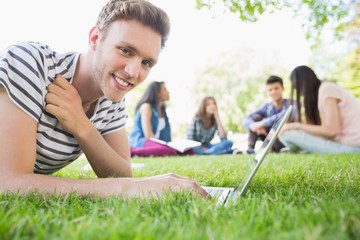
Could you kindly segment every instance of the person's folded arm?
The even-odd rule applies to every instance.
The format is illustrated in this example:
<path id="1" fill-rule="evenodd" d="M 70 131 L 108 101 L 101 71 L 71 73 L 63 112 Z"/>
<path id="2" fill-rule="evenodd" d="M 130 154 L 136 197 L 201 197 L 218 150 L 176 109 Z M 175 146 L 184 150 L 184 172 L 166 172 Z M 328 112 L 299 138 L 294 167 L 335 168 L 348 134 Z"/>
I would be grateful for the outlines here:
<path id="1" fill-rule="evenodd" d="M 267 104 L 264 104 L 264 105 L 257 109 L 253 112 L 245 116 L 242 122 L 244 127 L 248 130 L 251 130 L 250 127 L 251 124 L 255 122 L 253 118 L 254 115 L 262 116 L 262 117 L 266 116 L 266 112 Z"/>
<path id="2" fill-rule="evenodd" d="M 104 197 L 112 195 L 117 195 L 125 197 L 136 196 L 144 197 L 161 195 L 168 190 L 177 191 L 191 191 L 207 198 L 208 194 L 197 184 L 193 181 L 185 177 L 181 177 L 174 174 L 167 174 L 158 176 L 143 178 L 111 178 L 91 179 L 87 180 L 83 179 L 71 179 L 33 173 L 36 156 L 36 144 L 37 124 L 36 120 L 31 117 L 18 107 L 11 101 L 3 87 L 0 86 L 0 143 L 1 147 L 0 162 L 0 192 L 10 192 L 23 194 L 32 192 L 47 193 L 62 195 L 74 192 L 81 195 L 87 195 Z"/>
<path id="3" fill-rule="evenodd" d="M 45 98 L 46 104 L 46 111 L 55 116 L 59 121 L 63 128 L 73 135 L 76 139 L 92 167 L 98 177 L 107 177 L 111 176 L 116 177 L 131 177 L 130 149 L 125 131 L 124 129 L 111 133 L 105 138 L 102 136 L 91 122 L 85 113 L 81 98 L 76 89 L 66 80 L 58 75 L 54 82 L 48 86 L 48 92 Z"/>
<path id="4" fill-rule="evenodd" d="M 335 137 L 338 133 L 340 129 L 340 122 L 339 111 L 337 106 L 338 100 L 334 98 L 327 98 L 325 102 L 324 114 L 321 125 L 316 125 L 301 123 L 298 122 L 285 124 L 282 130 L 282 134 L 288 130 L 301 130 L 313 135 L 331 139 Z"/>

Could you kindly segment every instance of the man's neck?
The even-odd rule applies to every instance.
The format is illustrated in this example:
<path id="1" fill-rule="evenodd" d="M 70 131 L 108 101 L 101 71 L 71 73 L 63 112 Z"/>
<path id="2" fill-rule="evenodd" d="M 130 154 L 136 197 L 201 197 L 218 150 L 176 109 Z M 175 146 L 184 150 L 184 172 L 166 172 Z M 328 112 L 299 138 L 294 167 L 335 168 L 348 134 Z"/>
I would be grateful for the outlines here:
<path id="1" fill-rule="evenodd" d="M 98 83 L 93 79 L 92 72 L 92 65 L 93 65 L 92 61 L 93 57 L 91 52 L 87 51 L 88 52 L 81 53 L 78 60 L 72 84 L 77 90 L 81 97 L 84 108 L 91 106 L 95 102 L 102 96 L 99 90 Z"/>
<path id="2" fill-rule="evenodd" d="M 274 104 L 275 109 L 280 109 L 282 106 L 284 102 L 284 100 L 285 99 L 281 98 L 280 99 L 273 101 L 273 106 Z"/>

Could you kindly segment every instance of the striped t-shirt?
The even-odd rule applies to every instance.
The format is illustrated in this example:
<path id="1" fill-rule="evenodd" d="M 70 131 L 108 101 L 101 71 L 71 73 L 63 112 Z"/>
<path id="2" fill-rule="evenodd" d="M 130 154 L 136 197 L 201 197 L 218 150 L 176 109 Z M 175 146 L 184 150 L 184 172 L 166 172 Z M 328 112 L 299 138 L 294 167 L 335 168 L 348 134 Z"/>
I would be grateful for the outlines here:
<path id="1" fill-rule="evenodd" d="M 72 81 L 75 71 L 79 53 L 72 52 L 61 54 L 55 52 L 47 46 L 43 44 L 31 42 L 19 42 L 0 53 L 0 83 L 4 86 L 13 102 L 26 113 L 36 120 L 38 124 L 37 135 L 36 158 L 34 169 L 34 173 L 50 174 L 64 167 L 79 157 L 82 153 L 79 145 L 73 135 L 65 131 L 55 117 L 45 111 L 45 96 L 47 91 L 47 87 L 55 78 L 58 73 L 70 82 Z M 124 128 L 127 116 L 125 110 L 125 98 L 118 102 L 113 102 L 101 97 L 98 101 L 93 116 L 89 119 L 102 135 Z"/>

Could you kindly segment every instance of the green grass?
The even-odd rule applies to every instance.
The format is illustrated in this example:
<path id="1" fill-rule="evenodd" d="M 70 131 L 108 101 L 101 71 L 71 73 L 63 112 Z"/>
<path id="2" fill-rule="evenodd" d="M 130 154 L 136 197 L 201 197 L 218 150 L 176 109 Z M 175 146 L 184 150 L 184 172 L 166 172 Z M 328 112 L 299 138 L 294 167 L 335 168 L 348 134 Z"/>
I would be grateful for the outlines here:
<path id="1" fill-rule="evenodd" d="M 24 196 L 13 194 L 0 194 L 0 239 L 360 239 L 360 155 L 353 154 L 335 155 L 315 155 L 269 154 L 251 184 L 247 195 L 239 199 L 237 203 L 228 208 L 217 206 L 213 200 L 203 200 L 189 193 L 167 194 L 163 199 L 141 199 L 135 198 L 126 200 L 116 197 L 105 199 L 82 197 L 72 194 L 68 196 L 49 196 L 44 198 L 34 193 Z M 134 176 L 139 177 L 172 172 L 191 177 L 202 185 L 223 186 L 235 186 L 248 166 L 249 156 L 227 155 L 225 156 L 197 156 L 150 158 L 134 158 L 133 162 L 146 164 L 142 170 L 134 170 Z M 82 178 L 95 178 L 92 172 L 79 171 L 81 167 L 86 164 L 86 159 L 81 159 L 56 174 L 61 177 Z"/>

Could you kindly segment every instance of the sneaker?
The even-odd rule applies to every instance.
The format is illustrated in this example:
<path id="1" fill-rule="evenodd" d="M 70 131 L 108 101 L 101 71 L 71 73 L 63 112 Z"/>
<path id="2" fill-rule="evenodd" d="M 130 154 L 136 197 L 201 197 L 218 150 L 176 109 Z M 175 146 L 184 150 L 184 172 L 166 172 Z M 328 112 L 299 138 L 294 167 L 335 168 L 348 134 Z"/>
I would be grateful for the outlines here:
<path id="1" fill-rule="evenodd" d="M 248 154 L 255 154 L 255 153 L 254 149 L 247 149 L 246 152 Z"/>
<path id="2" fill-rule="evenodd" d="M 279 152 L 282 153 L 294 153 L 294 152 L 291 148 L 287 147 L 282 147 L 284 148 L 281 148 Z"/>
<path id="3" fill-rule="evenodd" d="M 236 148 L 236 150 L 235 148 L 232 152 L 233 155 L 239 154 L 243 154 L 242 151 Z"/>

